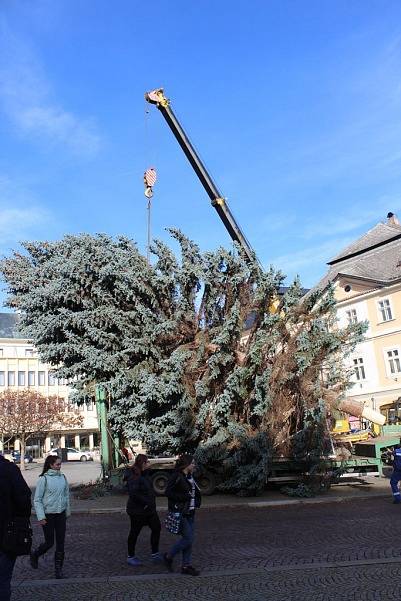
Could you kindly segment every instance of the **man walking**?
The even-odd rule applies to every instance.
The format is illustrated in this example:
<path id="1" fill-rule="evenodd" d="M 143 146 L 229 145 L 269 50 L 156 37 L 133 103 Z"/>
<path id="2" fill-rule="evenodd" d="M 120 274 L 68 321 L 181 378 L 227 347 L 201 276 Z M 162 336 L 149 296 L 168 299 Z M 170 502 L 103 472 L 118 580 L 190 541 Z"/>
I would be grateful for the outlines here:
<path id="1" fill-rule="evenodd" d="M 392 452 L 393 456 L 393 472 L 390 481 L 390 483 L 393 495 L 393 504 L 401 504 L 401 494 L 399 488 L 399 482 L 401 479 L 401 438 L 400 440 L 400 444 L 395 447 Z"/>
<path id="2" fill-rule="evenodd" d="M 8 554 L 2 548 L 2 544 L 6 525 L 13 517 L 29 517 L 31 513 L 31 492 L 20 472 L 18 467 L 6 459 L 0 453 L 0 601 L 10 601 L 11 595 L 11 580 L 16 558 Z"/>

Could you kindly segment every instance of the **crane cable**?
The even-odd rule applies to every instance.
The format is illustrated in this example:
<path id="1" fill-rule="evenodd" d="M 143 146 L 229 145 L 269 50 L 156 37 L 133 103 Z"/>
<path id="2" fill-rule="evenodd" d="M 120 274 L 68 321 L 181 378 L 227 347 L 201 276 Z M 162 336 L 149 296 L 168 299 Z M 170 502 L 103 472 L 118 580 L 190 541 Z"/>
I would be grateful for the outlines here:
<path id="1" fill-rule="evenodd" d="M 156 182 L 157 176 L 156 171 L 154 167 L 148 167 L 144 173 L 143 180 L 145 187 L 144 193 L 146 198 L 148 199 L 147 206 L 147 260 L 150 265 L 151 228 L 151 215 L 153 191 L 153 187 Z M 150 112 L 148 104 L 145 99 L 144 112 L 144 131 L 145 157 L 148 158 L 154 148 L 150 143 L 149 125 L 150 119 Z"/>

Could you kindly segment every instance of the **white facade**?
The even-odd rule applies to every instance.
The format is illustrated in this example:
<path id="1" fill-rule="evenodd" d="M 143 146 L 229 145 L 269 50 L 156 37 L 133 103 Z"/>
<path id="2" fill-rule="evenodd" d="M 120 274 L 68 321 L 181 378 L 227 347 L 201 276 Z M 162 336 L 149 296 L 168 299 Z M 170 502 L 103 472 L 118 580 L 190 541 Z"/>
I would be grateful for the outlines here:
<path id="1" fill-rule="evenodd" d="M 30 388 L 36 390 L 45 396 L 55 396 L 65 399 L 67 409 L 68 407 L 69 387 L 65 381 L 56 379 L 52 372 L 51 367 L 41 362 L 35 348 L 27 340 L 16 338 L 0 338 L 0 393 L 8 388 L 15 390 Z M 98 424 L 96 407 L 94 403 L 77 408 L 83 419 L 83 423 L 80 427 L 68 430 L 50 433 L 45 439 L 35 440 L 35 445 L 28 441 L 28 450 L 31 445 L 36 456 L 45 453 L 53 447 L 64 447 L 87 448 L 91 450 L 98 445 Z M 13 440 L 12 445 L 15 449 L 19 449 L 19 440 Z M 0 439 L 0 449 L 3 443 Z"/>

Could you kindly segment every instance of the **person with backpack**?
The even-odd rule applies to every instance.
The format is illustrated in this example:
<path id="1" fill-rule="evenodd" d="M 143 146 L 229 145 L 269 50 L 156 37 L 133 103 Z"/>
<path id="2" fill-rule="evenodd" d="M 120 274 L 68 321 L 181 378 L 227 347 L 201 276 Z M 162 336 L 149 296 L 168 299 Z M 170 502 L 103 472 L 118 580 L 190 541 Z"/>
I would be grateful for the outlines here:
<path id="1" fill-rule="evenodd" d="M 56 541 L 56 548 L 54 557 L 55 569 L 55 577 L 58 579 L 63 578 L 62 570 L 64 559 L 64 548 L 66 529 L 66 518 L 70 516 L 70 499 L 69 486 L 66 477 L 61 472 L 61 459 L 57 456 L 53 455 L 49 455 L 45 461 L 42 473 L 39 477 L 34 498 L 34 505 L 38 522 L 42 526 L 45 539 L 36 550 L 31 553 L 30 558 L 31 567 L 37 570 L 39 557 L 47 552 L 54 544 L 54 538 Z"/>
<path id="2" fill-rule="evenodd" d="M 195 510 L 201 506 L 201 496 L 199 488 L 194 479 L 193 472 L 196 466 L 192 455 L 184 454 L 178 458 L 175 465 L 175 469 L 168 482 L 166 492 L 168 499 L 168 511 L 181 515 L 181 523 L 179 533 L 181 537 L 164 556 L 164 562 L 170 572 L 173 572 L 173 559 L 177 554 L 182 553 L 182 562 L 181 573 L 186 575 L 197 576 L 200 572 L 192 566 L 192 547 L 194 538 L 195 518 Z"/>
<path id="3" fill-rule="evenodd" d="M 134 465 L 126 471 L 126 479 L 129 497 L 127 503 L 126 511 L 130 519 L 130 529 L 128 539 L 128 552 L 127 563 L 134 567 L 143 565 L 141 560 L 135 555 L 136 544 L 139 534 L 144 526 L 148 526 L 151 531 L 150 541 L 151 547 L 151 557 L 152 563 L 158 563 L 162 562 L 162 558 L 159 552 L 159 544 L 161 528 L 160 520 L 156 508 L 156 498 L 152 482 L 148 473 L 149 464 L 148 457 L 143 454 L 138 454 L 135 459 Z"/>
<path id="4" fill-rule="evenodd" d="M 11 554 L 3 548 L 4 537 L 7 525 L 12 519 L 19 517 L 29 518 L 31 514 L 31 492 L 20 472 L 18 467 L 6 459 L 0 453 L 0 601 L 9 601 L 11 597 L 11 583 L 12 575 L 16 559 L 15 555 Z"/>

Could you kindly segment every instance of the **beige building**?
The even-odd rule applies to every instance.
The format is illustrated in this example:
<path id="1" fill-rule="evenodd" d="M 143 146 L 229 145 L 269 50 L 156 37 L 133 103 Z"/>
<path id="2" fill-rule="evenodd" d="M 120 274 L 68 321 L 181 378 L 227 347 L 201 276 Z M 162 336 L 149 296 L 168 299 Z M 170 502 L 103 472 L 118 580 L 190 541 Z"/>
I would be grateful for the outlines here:
<path id="1" fill-rule="evenodd" d="M 401 226 L 396 216 L 389 212 L 386 223 L 379 223 L 364 235 L 342 251 L 328 263 L 329 271 L 317 286 L 324 289 L 330 281 L 334 286 L 340 326 L 352 322 L 367 320 L 369 325 L 364 342 L 358 345 L 349 362 L 354 371 L 354 384 L 348 395 L 385 414 L 390 422 L 401 417 Z"/>
<path id="2" fill-rule="evenodd" d="M 57 379 L 52 372 L 50 367 L 40 361 L 36 349 L 26 340 L 19 337 L 16 329 L 17 325 L 17 315 L 8 313 L 0 313 L 0 392 L 8 388 L 15 389 L 23 389 L 30 388 L 36 390 L 44 395 L 54 395 L 64 399 L 68 410 L 69 389 L 65 381 Z M 46 437 L 30 439 L 27 446 L 29 451 L 37 457 L 42 455 L 52 448 L 63 447 L 71 447 L 92 450 L 99 445 L 98 434 L 98 423 L 95 403 L 77 408 L 83 419 L 82 426 L 74 429 L 49 433 Z M 19 450 L 18 440 L 12 439 L 7 445 Z M 0 439 L 0 451 L 3 444 Z"/>

